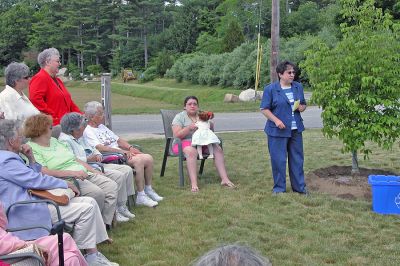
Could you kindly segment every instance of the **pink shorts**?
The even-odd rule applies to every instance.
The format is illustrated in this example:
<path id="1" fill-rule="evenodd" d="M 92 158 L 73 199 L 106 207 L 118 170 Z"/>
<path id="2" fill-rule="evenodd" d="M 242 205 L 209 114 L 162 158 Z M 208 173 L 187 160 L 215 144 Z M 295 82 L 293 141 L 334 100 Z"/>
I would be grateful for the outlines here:
<path id="1" fill-rule="evenodd" d="M 191 146 L 191 140 L 182 140 L 182 150 L 189 146 Z M 178 148 L 178 144 L 175 144 L 172 148 L 173 153 L 178 154 L 179 152 Z"/>
<path id="2" fill-rule="evenodd" d="M 189 146 L 191 146 L 191 140 L 182 140 L 182 150 Z M 175 144 L 172 148 L 172 150 L 174 154 L 178 154 L 179 152 L 178 148 L 178 144 Z M 208 154 L 208 148 L 206 145 L 202 147 L 203 154 Z"/>

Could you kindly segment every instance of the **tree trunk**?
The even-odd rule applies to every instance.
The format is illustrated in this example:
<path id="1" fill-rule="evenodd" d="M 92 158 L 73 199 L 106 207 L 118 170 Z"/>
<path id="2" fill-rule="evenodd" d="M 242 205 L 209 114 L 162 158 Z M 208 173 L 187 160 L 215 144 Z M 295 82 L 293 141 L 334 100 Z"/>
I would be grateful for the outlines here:
<path id="1" fill-rule="evenodd" d="M 71 48 L 68 48 L 68 58 L 67 61 L 69 65 L 71 62 Z"/>
<path id="2" fill-rule="evenodd" d="M 276 67 L 278 63 L 279 53 L 279 0 L 272 0 L 272 10 L 271 31 L 271 48 L 270 69 L 270 79 L 271 83 L 277 81 L 278 77 L 276 71 Z"/>
<path id="3" fill-rule="evenodd" d="M 144 40 L 144 53 L 145 65 L 145 69 L 147 69 L 148 61 L 148 52 L 147 47 L 148 49 L 147 44 L 147 34 L 146 25 L 144 28 L 144 32 L 143 36 Z"/>
<path id="4" fill-rule="evenodd" d="M 80 55 L 81 65 L 81 73 L 83 74 L 84 73 L 84 69 L 83 56 L 83 51 L 81 51 L 81 57 Z"/>
<path id="5" fill-rule="evenodd" d="M 357 151 L 353 151 L 352 154 L 352 174 L 358 174 L 360 173 L 358 163 Z"/>

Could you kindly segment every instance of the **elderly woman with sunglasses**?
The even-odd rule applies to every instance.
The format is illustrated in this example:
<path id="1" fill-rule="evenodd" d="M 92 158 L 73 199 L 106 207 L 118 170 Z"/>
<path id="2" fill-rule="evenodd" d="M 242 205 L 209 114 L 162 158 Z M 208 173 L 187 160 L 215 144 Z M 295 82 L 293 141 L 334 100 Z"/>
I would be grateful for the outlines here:
<path id="1" fill-rule="evenodd" d="M 49 115 L 41 114 L 33 116 L 29 117 L 25 122 L 24 132 L 26 137 L 31 139 L 28 143 L 31 147 L 36 159 L 42 166 L 42 173 L 50 175 L 61 179 L 74 178 L 79 185 L 82 196 L 86 196 L 94 198 L 98 204 L 102 214 L 105 225 L 111 225 L 116 208 L 117 198 L 117 184 L 112 180 L 102 175 L 102 173 L 96 170 L 86 163 L 80 160 L 71 152 L 67 146 L 56 139 L 52 137 L 52 120 Z"/>
<path id="2" fill-rule="evenodd" d="M 75 186 L 69 182 L 41 173 L 42 166 L 37 162 L 30 146 L 22 143 L 24 138 L 20 121 L 4 119 L 0 121 L 0 200 L 4 205 L 5 209 L 15 202 L 40 199 L 37 196 L 29 194 L 28 189 L 37 189 L 41 190 L 59 188 L 71 188 L 79 196 L 79 192 Z M 85 258 L 89 265 L 118 265 L 108 261 L 97 249 L 97 244 L 106 241 L 111 241 L 109 238 L 101 216 L 100 210 L 96 202 L 92 197 L 73 197 L 66 206 L 58 206 L 63 219 L 69 226 L 74 225 L 72 236 L 76 243 L 78 248 L 84 250 L 86 254 Z M 8 215 L 8 228 L 12 228 L 26 226 L 31 226 L 39 222 L 47 228 L 51 227 L 51 223 L 58 221 L 56 209 L 50 205 L 38 204 L 30 204 L 11 209 Z M 23 240 L 29 240 L 48 235 L 48 231 L 43 229 L 34 229 L 15 232 L 11 233 Z M 4 244 L 7 250 L 12 244 L 8 239 L 0 239 L 0 253 Z M 27 158 L 27 165 L 20 156 L 21 153 Z M 63 250 L 67 252 L 70 245 L 67 243 Z M 68 260 L 69 255 L 66 252 L 64 259 Z M 0 227 L 5 228 L 4 223 Z M 76 263 L 72 265 L 80 265 Z"/>
<path id="3" fill-rule="evenodd" d="M 300 113 L 306 110 L 306 102 L 302 85 L 294 80 L 295 76 L 295 65 L 288 61 L 283 61 L 275 68 L 280 80 L 265 87 L 263 96 L 260 107 L 261 111 L 267 119 L 264 132 L 268 135 L 268 147 L 271 159 L 272 173 L 274 182 L 273 191 L 274 196 L 275 194 L 286 192 L 286 163 L 288 159 L 289 174 L 292 190 L 298 193 L 307 194 L 304 178 L 304 172 L 303 167 L 304 159 L 302 133 L 304 131 L 304 127 Z"/>
<path id="4" fill-rule="evenodd" d="M 9 119 L 17 119 L 23 121 L 28 117 L 39 113 L 39 110 L 35 107 L 24 93 L 24 91 L 28 88 L 30 76 L 29 77 L 30 72 L 28 67 L 23 63 L 19 63 L 13 62 L 6 67 L 5 72 L 6 87 L 0 94 L 0 110 L 3 114 L 4 118 Z M 0 113 L 0 117 L 2 116 Z"/>
<path id="5" fill-rule="evenodd" d="M 61 120 L 61 129 L 62 131 L 58 139 L 62 142 L 66 144 L 78 159 L 84 162 L 102 162 L 102 155 L 98 150 L 88 144 L 84 138 L 82 138 L 83 133 L 87 125 L 87 121 L 84 116 L 76 112 L 72 112 L 64 115 Z M 126 222 L 135 217 L 135 215 L 128 210 L 127 205 L 128 196 L 134 195 L 134 188 L 133 179 L 134 177 L 132 168 L 127 165 L 111 164 L 103 164 L 104 171 L 104 175 L 117 183 L 118 187 L 118 194 L 116 214 L 116 218 L 117 222 Z"/>

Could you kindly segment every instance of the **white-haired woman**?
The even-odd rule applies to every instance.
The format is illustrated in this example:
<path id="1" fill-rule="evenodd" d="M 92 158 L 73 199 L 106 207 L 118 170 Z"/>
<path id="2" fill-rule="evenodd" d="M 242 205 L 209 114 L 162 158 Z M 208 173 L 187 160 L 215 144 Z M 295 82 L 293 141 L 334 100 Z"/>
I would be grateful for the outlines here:
<path id="1" fill-rule="evenodd" d="M 37 74 L 33 76 L 30 82 L 29 91 L 30 100 L 37 109 L 41 112 L 52 116 L 54 126 L 59 125 L 61 119 L 64 114 L 71 112 L 81 112 L 77 105 L 73 101 L 70 94 L 64 85 L 61 79 L 56 76 L 59 70 L 60 64 L 60 54 L 56 48 L 49 48 L 41 52 L 38 56 L 38 62 L 41 68 L 41 69 Z"/>
<path id="2" fill-rule="evenodd" d="M 84 132 L 83 136 L 89 144 L 101 152 L 117 152 L 126 154 L 128 164 L 135 169 L 136 173 L 135 178 L 137 192 L 136 205 L 144 205 L 150 207 L 156 206 L 163 198 L 156 193 L 152 187 L 153 163 L 153 158 L 151 155 L 143 153 L 115 134 L 105 126 L 103 125 L 104 115 L 103 107 L 99 102 L 93 101 L 85 104 L 84 111 L 85 115 L 88 120 L 88 124 Z"/>
<path id="3" fill-rule="evenodd" d="M 91 162 L 102 162 L 102 157 L 101 153 L 87 143 L 83 137 L 82 139 L 83 132 L 87 125 L 86 117 L 76 112 L 72 112 L 63 116 L 60 123 L 62 131 L 59 138 L 59 141 L 65 143 L 79 160 L 90 163 Z M 117 183 L 118 187 L 118 193 L 116 215 L 116 220 L 119 222 L 126 222 L 135 217 L 135 215 L 129 211 L 126 205 L 128 196 L 134 196 L 134 188 L 133 179 L 134 177 L 132 168 L 127 165 L 109 164 L 104 164 L 104 175 Z"/>
<path id="4" fill-rule="evenodd" d="M 8 65 L 5 70 L 5 74 L 6 86 L 4 90 L 0 93 L 0 109 L 3 114 L 4 118 L 11 119 L 17 119 L 23 121 L 28 117 L 39 113 L 39 110 L 35 107 L 24 93 L 24 90 L 29 86 L 30 72 L 28 66 L 23 63 L 12 62 Z"/>

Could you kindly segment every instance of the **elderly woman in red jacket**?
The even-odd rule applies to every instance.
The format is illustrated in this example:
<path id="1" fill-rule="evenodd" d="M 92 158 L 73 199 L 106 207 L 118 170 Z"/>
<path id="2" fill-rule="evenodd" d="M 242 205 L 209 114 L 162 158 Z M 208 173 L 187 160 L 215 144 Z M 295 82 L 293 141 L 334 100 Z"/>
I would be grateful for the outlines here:
<path id="1" fill-rule="evenodd" d="M 29 91 L 30 100 L 33 104 L 40 112 L 51 115 L 53 119 L 53 126 L 60 125 L 60 121 L 63 115 L 70 112 L 81 112 L 77 105 L 73 101 L 70 94 L 64 85 L 61 79 L 56 76 L 59 70 L 60 65 L 60 56 L 59 51 L 55 48 L 49 48 L 41 52 L 38 56 L 38 62 L 41 68 L 41 69 L 37 74 L 33 76 L 30 82 Z"/>

